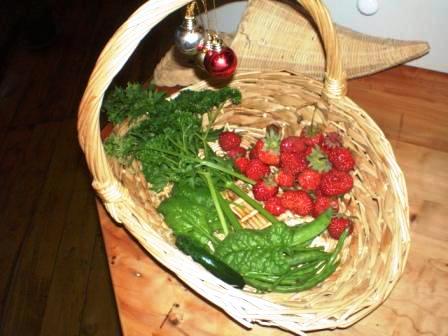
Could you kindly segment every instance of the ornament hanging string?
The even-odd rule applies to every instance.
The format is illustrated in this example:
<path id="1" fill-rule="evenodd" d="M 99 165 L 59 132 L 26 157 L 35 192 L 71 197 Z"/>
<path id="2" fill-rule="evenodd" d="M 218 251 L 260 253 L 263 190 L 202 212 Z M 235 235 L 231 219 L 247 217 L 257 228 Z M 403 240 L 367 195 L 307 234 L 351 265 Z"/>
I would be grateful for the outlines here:
<path id="1" fill-rule="evenodd" d="M 216 0 L 212 0 L 211 7 L 210 11 L 207 2 L 207 0 L 201 0 L 201 3 L 204 11 L 204 15 L 206 19 L 206 26 L 205 28 L 210 31 L 211 35 L 216 36 L 218 35 L 217 30 L 218 21 L 217 17 L 216 8 Z"/>
<path id="2" fill-rule="evenodd" d="M 216 0 L 212 0 L 212 13 L 213 11 L 212 26 L 213 24 L 212 30 L 215 36 L 218 37 L 218 22 L 216 8 Z"/>
<path id="3" fill-rule="evenodd" d="M 209 17 L 207 4 L 207 0 L 201 0 L 202 10 L 203 8 L 205 19 L 203 23 L 204 27 L 206 30 L 210 30 L 211 28 L 211 22 Z M 198 13 L 199 15 L 199 11 L 198 9 Z"/>

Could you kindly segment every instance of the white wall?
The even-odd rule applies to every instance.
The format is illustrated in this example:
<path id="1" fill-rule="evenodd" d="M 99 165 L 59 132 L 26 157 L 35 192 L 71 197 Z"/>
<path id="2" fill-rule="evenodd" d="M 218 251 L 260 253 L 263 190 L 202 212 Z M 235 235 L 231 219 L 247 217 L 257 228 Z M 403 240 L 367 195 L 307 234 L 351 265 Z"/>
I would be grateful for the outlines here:
<path id="1" fill-rule="evenodd" d="M 394 38 L 406 40 L 423 40 L 428 41 L 431 47 L 430 53 L 416 61 L 409 63 L 412 65 L 448 73 L 448 0 L 379 0 L 379 9 L 377 13 L 371 16 L 364 16 L 357 10 L 357 0 L 325 0 L 335 22 L 339 24 L 364 33 L 377 36 Z M 229 32 L 235 31 L 242 14 L 246 5 L 246 1 L 240 1 L 222 6 L 217 9 L 216 21 L 218 30 Z"/>

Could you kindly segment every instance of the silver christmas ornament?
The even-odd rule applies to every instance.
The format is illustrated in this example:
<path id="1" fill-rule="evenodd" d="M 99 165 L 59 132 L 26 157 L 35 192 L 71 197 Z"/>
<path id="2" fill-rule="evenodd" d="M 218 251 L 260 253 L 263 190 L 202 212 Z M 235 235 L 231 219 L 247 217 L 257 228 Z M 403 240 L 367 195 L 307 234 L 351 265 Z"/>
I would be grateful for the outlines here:
<path id="1" fill-rule="evenodd" d="M 204 37 L 203 39 L 197 48 L 198 52 L 196 56 L 196 63 L 200 69 L 204 70 L 205 72 L 204 61 L 205 57 L 208 53 L 212 51 L 212 45 L 213 45 L 212 41 L 212 36 L 207 32 L 204 33 Z"/>
<path id="2" fill-rule="evenodd" d="M 178 50 L 184 55 L 193 56 L 198 54 L 198 48 L 203 41 L 204 37 L 204 33 L 202 28 L 198 24 L 194 15 L 194 2 L 188 8 L 183 22 L 178 28 L 175 33 L 175 44 Z"/>

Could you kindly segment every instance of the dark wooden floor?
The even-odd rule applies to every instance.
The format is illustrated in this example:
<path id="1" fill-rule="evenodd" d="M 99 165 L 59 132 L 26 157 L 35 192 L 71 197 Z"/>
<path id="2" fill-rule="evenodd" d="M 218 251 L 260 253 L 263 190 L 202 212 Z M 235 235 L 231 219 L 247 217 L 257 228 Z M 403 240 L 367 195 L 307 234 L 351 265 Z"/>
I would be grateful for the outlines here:
<path id="1" fill-rule="evenodd" d="M 89 176 L 77 142 L 76 127 L 77 107 L 97 56 L 107 40 L 121 23 L 141 4 L 143 0 L 66 0 L 49 3 L 58 33 L 56 40 L 46 48 L 30 49 L 24 45 L 23 17 L 17 16 L 9 19 L 0 39 L 0 287 L 0 336 L 54 335 L 121 335 L 100 231 Z M 143 81 L 149 77 L 157 61 L 166 48 L 179 19 L 176 12 L 144 40 L 139 49 L 116 80 L 117 85 L 129 81 Z M 11 1 L 12 13 L 20 12 Z"/>

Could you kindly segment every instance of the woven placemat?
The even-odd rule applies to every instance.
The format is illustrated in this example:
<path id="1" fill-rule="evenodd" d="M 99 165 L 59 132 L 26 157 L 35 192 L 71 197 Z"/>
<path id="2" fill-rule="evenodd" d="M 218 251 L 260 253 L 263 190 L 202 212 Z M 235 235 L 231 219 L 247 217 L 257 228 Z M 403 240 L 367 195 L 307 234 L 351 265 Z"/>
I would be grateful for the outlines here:
<path id="1" fill-rule="evenodd" d="M 234 39 L 231 35 L 222 34 L 227 44 L 231 46 L 238 56 L 239 63 L 237 71 L 241 72 L 267 70 L 272 71 L 287 71 L 304 74 L 317 79 L 322 79 L 324 75 L 325 63 L 325 57 L 319 37 L 315 29 L 298 5 L 280 1 L 264 0 L 250 0 Z M 407 41 L 369 36 L 338 25 L 335 25 L 341 47 L 343 64 L 346 70 L 348 78 L 353 78 L 372 74 L 417 58 L 429 52 L 429 43 L 422 41 Z M 187 86 L 207 78 L 207 74 L 196 68 L 185 58 L 177 55 L 175 49 L 171 48 L 155 69 L 153 80 L 156 85 L 163 86 Z"/>

